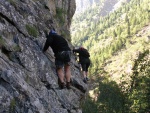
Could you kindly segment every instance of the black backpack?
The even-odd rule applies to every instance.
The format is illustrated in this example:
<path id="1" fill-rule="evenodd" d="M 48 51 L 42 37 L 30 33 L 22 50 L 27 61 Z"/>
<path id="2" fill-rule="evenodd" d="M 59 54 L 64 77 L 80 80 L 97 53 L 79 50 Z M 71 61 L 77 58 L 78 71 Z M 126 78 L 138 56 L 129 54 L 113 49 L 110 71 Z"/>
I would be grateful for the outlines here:
<path id="1" fill-rule="evenodd" d="M 80 48 L 81 52 L 81 56 L 82 56 L 86 58 L 90 57 L 90 55 L 88 51 L 84 48 Z"/>

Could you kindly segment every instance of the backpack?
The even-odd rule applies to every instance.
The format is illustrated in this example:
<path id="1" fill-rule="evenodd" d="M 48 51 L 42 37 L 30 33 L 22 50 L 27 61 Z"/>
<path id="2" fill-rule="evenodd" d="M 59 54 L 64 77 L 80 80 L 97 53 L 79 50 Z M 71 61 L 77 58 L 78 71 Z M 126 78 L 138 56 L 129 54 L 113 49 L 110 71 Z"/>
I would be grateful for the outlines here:
<path id="1" fill-rule="evenodd" d="M 90 55 L 88 51 L 84 48 L 80 48 L 81 52 L 81 56 L 82 56 L 86 58 L 90 57 Z"/>

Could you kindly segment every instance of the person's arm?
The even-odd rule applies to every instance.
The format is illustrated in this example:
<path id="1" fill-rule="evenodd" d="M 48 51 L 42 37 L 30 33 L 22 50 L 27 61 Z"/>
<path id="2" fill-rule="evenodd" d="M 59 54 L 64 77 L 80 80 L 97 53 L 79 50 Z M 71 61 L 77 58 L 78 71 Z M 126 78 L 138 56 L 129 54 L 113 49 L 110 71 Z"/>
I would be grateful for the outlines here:
<path id="1" fill-rule="evenodd" d="M 46 41 L 43 49 L 43 52 L 47 52 L 46 51 L 51 44 L 53 40 L 53 38 L 49 36 Z"/>

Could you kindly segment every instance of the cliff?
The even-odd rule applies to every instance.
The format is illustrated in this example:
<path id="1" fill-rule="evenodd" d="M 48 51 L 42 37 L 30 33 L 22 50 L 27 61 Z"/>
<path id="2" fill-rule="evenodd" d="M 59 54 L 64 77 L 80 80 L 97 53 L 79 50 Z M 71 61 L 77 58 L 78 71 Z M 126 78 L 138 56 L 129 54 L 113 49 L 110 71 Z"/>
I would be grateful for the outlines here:
<path id="1" fill-rule="evenodd" d="M 72 78 L 72 89 L 68 90 L 66 89 L 60 90 L 58 86 L 58 78 L 55 71 L 54 58 L 53 51 L 49 48 L 45 55 L 41 52 L 46 39 L 45 36 L 45 32 L 48 32 L 50 28 L 55 28 L 59 34 L 64 35 L 69 42 L 70 40 L 70 34 L 69 30 L 72 17 L 75 11 L 75 1 L 73 0 L 66 1 L 62 0 L 54 1 L 56 0 L 0 0 L 0 113 L 81 113 L 80 102 L 83 97 L 85 92 L 88 86 L 82 82 L 81 74 L 79 70 L 79 67 L 75 60 L 74 56 L 72 54 L 71 66 Z"/>

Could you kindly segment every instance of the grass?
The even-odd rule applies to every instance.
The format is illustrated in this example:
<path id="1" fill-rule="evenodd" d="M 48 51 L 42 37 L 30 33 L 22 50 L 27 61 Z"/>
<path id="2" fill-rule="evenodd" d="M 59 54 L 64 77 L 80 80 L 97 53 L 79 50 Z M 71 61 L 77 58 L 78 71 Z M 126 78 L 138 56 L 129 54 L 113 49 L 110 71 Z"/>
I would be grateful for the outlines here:
<path id="1" fill-rule="evenodd" d="M 13 48 L 14 51 L 19 52 L 21 51 L 21 47 L 19 45 L 15 45 Z"/>
<path id="2" fill-rule="evenodd" d="M 32 37 L 37 37 L 38 35 L 38 30 L 36 29 L 37 28 L 31 25 L 27 24 L 26 27 L 27 30 L 29 35 L 34 36 Z"/>
<path id="3" fill-rule="evenodd" d="M 9 0 L 10 4 L 13 4 L 11 5 L 16 6 L 16 1 L 13 0 Z"/>
<path id="4" fill-rule="evenodd" d="M 5 42 L 3 38 L 2 37 L 1 35 L 0 38 L 0 48 L 5 45 Z"/>
<path id="5" fill-rule="evenodd" d="M 119 52 L 118 52 L 116 56 L 114 56 L 110 59 L 109 60 L 113 62 L 109 64 L 108 63 L 106 67 L 105 67 L 109 73 L 111 73 L 112 78 L 118 82 L 120 81 L 118 81 L 121 75 L 127 73 L 125 74 L 129 73 L 127 74 L 132 74 L 132 70 L 131 70 L 134 63 L 134 61 L 137 57 L 139 53 L 142 53 L 145 49 L 149 49 L 150 47 L 148 43 L 146 42 L 144 37 L 145 37 L 148 35 L 144 36 L 146 35 L 139 37 L 133 36 L 132 38 L 128 39 L 128 42 L 126 44 L 126 49 L 123 49 Z"/>
<path id="6" fill-rule="evenodd" d="M 65 21 L 64 16 L 66 13 L 62 8 L 56 8 L 56 17 L 60 20 L 60 24 L 63 25 Z"/>
<path id="7" fill-rule="evenodd" d="M 28 79 L 30 79 L 29 76 L 30 75 L 26 75 L 25 80 L 28 84 L 30 80 Z"/>
<path id="8" fill-rule="evenodd" d="M 10 111 L 13 112 L 15 108 L 16 103 L 15 99 L 12 99 L 10 103 Z"/>

